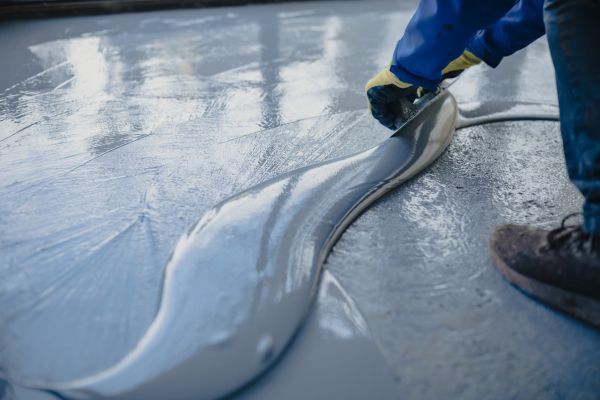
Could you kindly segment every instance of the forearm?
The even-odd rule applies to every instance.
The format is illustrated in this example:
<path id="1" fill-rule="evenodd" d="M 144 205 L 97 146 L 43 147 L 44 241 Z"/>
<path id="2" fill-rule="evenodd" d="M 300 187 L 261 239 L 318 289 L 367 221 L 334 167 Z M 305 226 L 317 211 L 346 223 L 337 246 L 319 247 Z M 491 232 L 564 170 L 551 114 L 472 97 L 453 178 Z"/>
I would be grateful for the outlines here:
<path id="1" fill-rule="evenodd" d="M 510 55 L 519 50 L 524 48 L 537 39 L 545 34 L 545 29 L 543 15 L 543 8 L 544 0 L 522 0 L 517 4 L 504 16 L 496 23 L 492 26 L 482 31 L 478 32 L 474 38 L 466 47 L 489 65 L 495 67 L 499 64 L 502 58 Z"/>
<path id="2" fill-rule="evenodd" d="M 433 89 L 441 79 L 441 71 L 451 61 L 460 55 L 477 32 L 493 24 L 507 13 L 515 5 L 515 0 L 496 0 L 492 1 L 472 0 L 421 0 L 417 9 L 396 47 L 393 57 L 391 70 L 400 80 Z"/>

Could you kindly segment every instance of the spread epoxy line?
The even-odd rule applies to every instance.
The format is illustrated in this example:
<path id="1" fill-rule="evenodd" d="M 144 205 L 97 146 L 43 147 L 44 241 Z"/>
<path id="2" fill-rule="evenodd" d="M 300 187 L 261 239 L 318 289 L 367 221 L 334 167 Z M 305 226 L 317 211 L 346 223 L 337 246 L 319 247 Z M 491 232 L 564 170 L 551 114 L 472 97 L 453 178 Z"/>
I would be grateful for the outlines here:
<path id="1" fill-rule="evenodd" d="M 455 100 L 447 91 L 443 91 L 425 105 L 423 109 L 389 139 L 372 149 L 350 156 L 294 171 L 250 189 L 220 204 L 206 213 L 177 245 L 166 268 L 160 307 L 153 323 L 131 353 L 116 365 L 105 372 L 64 385 L 41 386 L 74 398 L 160 399 L 167 397 L 174 399 L 213 399 L 227 394 L 253 379 L 272 363 L 285 348 L 306 316 L 315 293 L 322 266 L 331 248 L 347 226 L 376 199 L 421 171 L 435 160 L 447 147 L 454 131 L 457 112 Z"/>
<path id="2" fill-rule="evenodd" d="M 460 104 L 458 112 L 458 119 L 456 125 L 456 129 L 461 129 L 485 124 L 501 122 L 525 120 L 528 121 L 559 121 L 559 114 L 557 105 L 527 102 L 505 101 L 488 101 L 483 103 L 470 103 Z"/>

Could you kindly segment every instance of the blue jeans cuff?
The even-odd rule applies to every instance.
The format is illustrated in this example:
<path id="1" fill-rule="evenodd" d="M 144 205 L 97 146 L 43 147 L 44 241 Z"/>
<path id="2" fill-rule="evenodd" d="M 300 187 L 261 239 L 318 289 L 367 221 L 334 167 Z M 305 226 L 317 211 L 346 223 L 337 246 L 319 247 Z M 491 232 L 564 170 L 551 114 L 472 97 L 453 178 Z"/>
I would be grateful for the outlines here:
<path id="1" fill-rule="evenodd" d="M 595 235 L 600 235 L 600 205 L 587 203 L 584 206 L 584 223 L 583 227 L 585 232 Z"/>

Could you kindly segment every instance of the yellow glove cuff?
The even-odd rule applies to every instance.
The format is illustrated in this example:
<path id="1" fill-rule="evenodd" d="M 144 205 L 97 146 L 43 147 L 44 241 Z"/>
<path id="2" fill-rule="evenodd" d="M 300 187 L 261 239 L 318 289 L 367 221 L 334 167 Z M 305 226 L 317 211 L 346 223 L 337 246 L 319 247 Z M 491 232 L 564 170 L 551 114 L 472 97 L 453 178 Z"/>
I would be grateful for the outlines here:
<path id="1" fill-rule="evenodd" d="M 459 56 L 459 57 L 449 63 L 442 71 L 442 75 L 452 72 L 457 71 L 461 71 L 473 66 L 477 65 L 481 63 L 481 59 L 480 59 L 472 53 L 466 50 Z"/>
<path id="2" fill-rule="evenodd" d="M 372 79 L 368 81 L 365 87 L 365 92 L 374 87 L 379 86 L 390 85 L 394 85 L 400 88 L 407 88 L 413 85 L 404 82 L 400 80 L 387 68 L 386 68 L 373 77 Z"/>

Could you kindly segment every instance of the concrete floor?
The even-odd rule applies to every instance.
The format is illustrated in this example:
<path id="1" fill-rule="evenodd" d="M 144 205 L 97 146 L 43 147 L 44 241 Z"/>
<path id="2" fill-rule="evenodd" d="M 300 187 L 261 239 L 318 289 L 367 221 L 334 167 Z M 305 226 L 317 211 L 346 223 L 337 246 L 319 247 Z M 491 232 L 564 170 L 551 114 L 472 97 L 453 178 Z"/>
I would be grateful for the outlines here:
<path id="1" fill-rule="evenodd" d="M 0 322 L 0 373 L 13 380 L 65 381 L 106 369 L 129 351 L 154 317 L 164 265 L 177 239 L 206 210 L 223 198 L 295 168 L 368 148 L 391 134 L 367 115 L 362 87 L 387 62 L 415 4 L 367 0 L 156 12 L 7 23 L 0 26 L 0 50 L 7 57 L 0 80 Z M 363 313 L 396 376 L 402 398 L 600 398 L 600 333 L 534 302 L 504 282 L 492 267 L 486 252 L 486 238 L 495 224 L 505 221 L 551 225 L 580 206 L 581 199 L 565 177 L 558 122 L 509 122 L 459 130 L 448 152 L 431 169 L 378 203 L 347 229 L 325 265 L 339 279 Z M 496 71 L 483 66 L 467 72 L 451 89 L 459 102 L 470 109 L 494 100 L 556 104 L 556 96 L 548 50 L 543 40 L 507 59 Z"/>

